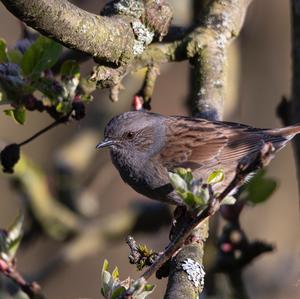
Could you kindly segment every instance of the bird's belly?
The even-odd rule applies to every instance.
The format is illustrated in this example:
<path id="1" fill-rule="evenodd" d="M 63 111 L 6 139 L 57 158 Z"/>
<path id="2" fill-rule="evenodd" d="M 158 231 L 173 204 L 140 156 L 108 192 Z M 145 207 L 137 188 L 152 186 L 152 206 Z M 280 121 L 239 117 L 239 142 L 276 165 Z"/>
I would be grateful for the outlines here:
<path id="1" fill-rule="evenodd" d="M 183 203 L 182 201 L 173 189 L 172 185 L 169 182 L 166 169 L 156 169 L 150 162 L 145 164 L 141 167 L 131 168 L 127 165 L 125 168 L 123 163 L 121 168 L 118 163 L 114 163 L 120 174 L 120 175 L 124 182 L 131 186 L 135 191 L 147 197 L 164 202 L 178 205 Z M 162 172 L 165 172 L 165 175 L 162 175 Z"/>
<path id="2" fill-rule="evenodd" d="M 145 176 L 144 171 L 135 173 L 131 172 L 129 173 L 123 170 L 120 171 L 120 174 L 123 180 L 129 185 L 136 191 L 141 194 L 145 196 L 156 200 L 160 200 L 167 201 L 167 195 L 174 190 L 171 185 L 167 182 L 162 181 L 158 182 L 157 178 L 152 178 L 152 176 L 149 176 L 149 169 L 145 169 L 147 174 Z"/>
<path id="3" fill-rule="evenodd" d="M 169 182 L 158 185 L 149 184 L 147 181 L 142 180 L 137 182 L 135 181 L 129 181 L 123 180 L 127 183 L 137 192 L 145 196 L 155 200 L 172 204 L 180 205 L 182 204 L 182 200 L 180 198 L 174 190 L 172 186 Z"/>

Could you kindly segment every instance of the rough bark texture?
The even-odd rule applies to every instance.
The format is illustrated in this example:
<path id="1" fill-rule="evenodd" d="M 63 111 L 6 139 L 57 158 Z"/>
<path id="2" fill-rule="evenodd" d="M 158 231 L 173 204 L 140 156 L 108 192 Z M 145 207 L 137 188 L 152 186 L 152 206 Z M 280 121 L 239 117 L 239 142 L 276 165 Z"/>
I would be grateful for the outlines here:
<path id="1" fill-rule="evenodd" d="M 204 248 L 204 244 L 208 236 L 208 219 L 201 223 L 199 227 L 200 228 L 196 228 L 194 233 L 199 235 L 198 236 L 197 242 L 189 244 L 184 246 L 178 254 L 173 258 L 171 263 L 167 291 L 164 298 L 166 299 L 177 298 L 175 299 L 197 298 L 202 291 L 203 286 L 201 285 L 197 286 L 193 281 L 189 279 L 187 273 L 182 267 L 183 263 L 189 259 L 197 262 L 201 265 L 203 265 Z"/>
<path id="2" fill-rule="evenodd" d="M 242 27 L 248 6 L 251 1 L 247 0 L 234 0 L 220 1 L 213 1 L 207 6 L 205 15 L 198 18 L 201 20 L 200 25 L 191 37 L 193 41 L 188 45 L 187 52 L 189 57 L 193 57 L 191 62 L 194 67 L 192 77 L 193 84 L 192 93 L 190 99 L 192 107 L 192 113 L 197 116 L 209 119 L 221 119 L 223 114 L 224 92 L 226 79 L 227 51 L 228 47 L 235 37 L 237 37 Z"/>
<path id="3" fill-rule="evenodd" d="M 120 65 L 129 63 L 137 53 L 137 48 L 143 49 L 143 39 L 146 36 L 139 36 L 139 34 L 145 35 L 150 34 L 148 43 L 152 41 L 151 35 L 155 33 L 160 37 L 164 36 L 167 32 L 172 15 L 172 11 L 168 5 L 163 3 L 158 6 L 154 0 L 141 1 L 140 7 L 126 10 L 121 4 L 119 11 L 113 3 L 109 3 L 105 11 L 106 16 L 101 16 L 90 13 L 77 7 L 66 0 L 1 0 L 9 11 L 21 20 L 38 31 L 54 39 L 68 47 L 84 52 L 92 56 L 102 63 L 108 65 Z M 132 0 L 128 0 L 126 4 L 131 5 Z"/>

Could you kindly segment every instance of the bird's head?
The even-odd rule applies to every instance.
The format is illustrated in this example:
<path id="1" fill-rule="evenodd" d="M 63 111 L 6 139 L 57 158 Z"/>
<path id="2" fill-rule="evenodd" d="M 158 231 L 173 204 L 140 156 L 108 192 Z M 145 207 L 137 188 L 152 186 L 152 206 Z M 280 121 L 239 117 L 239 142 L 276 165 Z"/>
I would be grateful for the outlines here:
<path id="1" fill-rule="evenodd" d="M 123 113 L 112 118 L 106 126 L 104 133 L 104 140 L 96 146 L 99 148 L 109 147 L 113 151 L 122 152 L 124 151 L 128 154 L 135 152 L 145 153 L 150 151 L 154 151 L 157 146 L 159 146 L 161 139 L 164 134 L 164 128 L 163 124 L 164 117 L 157 114 L 138 111 L 131 111 Z"/>

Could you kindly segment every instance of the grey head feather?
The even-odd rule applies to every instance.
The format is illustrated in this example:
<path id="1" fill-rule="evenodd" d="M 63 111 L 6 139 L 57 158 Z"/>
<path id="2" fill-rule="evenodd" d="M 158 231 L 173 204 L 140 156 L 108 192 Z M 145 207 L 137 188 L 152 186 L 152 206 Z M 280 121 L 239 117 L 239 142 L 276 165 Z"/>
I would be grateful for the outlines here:
<path id="1" fill-rule="evenodd" d="M 165 118 L 164 116 L 158 114 L 140 111 L 130 111 L 118 115 L 112 118 L 106 126 L 105 128 L 104 135 L 105 138 L 114 137 L 118 137 L 122 136 L 125 132 L 131 131 L 135 132 L 140 130 L 148 126 L 159 126 Z"/>

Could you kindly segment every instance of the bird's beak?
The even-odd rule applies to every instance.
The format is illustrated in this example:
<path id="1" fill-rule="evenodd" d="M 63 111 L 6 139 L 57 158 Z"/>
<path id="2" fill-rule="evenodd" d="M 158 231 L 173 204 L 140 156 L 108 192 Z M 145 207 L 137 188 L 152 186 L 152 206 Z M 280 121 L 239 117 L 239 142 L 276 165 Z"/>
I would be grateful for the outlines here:
<path id="1" fill-rule="evenodd" d="M 102 142 L 97 145 L 96 148 L 98 149 L 106 147 L 109 147 L 115 144 L 116 143 L 112 140 L 105 138 Z"/>

